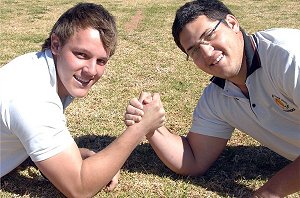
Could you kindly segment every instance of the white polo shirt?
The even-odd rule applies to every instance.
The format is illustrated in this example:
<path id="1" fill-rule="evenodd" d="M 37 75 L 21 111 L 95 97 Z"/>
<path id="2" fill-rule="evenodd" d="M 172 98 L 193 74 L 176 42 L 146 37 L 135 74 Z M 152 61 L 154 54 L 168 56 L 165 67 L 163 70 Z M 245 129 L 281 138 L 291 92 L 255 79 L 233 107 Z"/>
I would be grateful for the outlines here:
<path id="1" fill-rule="evenodd" d="M 215 77 L 212 78 L 212 83 L 206 87 L 194 111 L 191 132 L 227 139 L 231 137 L 234 127 L 246 133 L 267 147 L 288 159 L 293 160 L 300 155 L 300 67 L 300 30 L 290 29 L 272 29 L 259 32 L 251 36 L 244 34 L 245 47 L 248 69 L 246 84 L 249 92 L 249 99 L 245 97 L 237 86 L 226 80 Z"/>
<path id="2" fill-rule="evenodd" d="M 62 151 L 74 141 L 69 132 L 66 125 L 66 119 L 64 115 L 64 108 L 73 100 L 69 97 L 63 104 L 57 93 L 57 87 L 56 70 L 50 49 L 43 52 L 31 53 L 18 57 L 6 65 L 0 68 L 0 178 L 15 168 L 27 158 L 30 156 L 33 161 L 41 161 L 51 157 Z"/>

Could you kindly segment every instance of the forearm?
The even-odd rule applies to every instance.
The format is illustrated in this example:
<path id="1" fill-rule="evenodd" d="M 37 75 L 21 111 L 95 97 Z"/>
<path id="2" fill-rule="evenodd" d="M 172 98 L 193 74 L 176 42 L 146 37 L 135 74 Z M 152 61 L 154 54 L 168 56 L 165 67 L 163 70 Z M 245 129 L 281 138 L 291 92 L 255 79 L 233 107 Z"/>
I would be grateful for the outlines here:
<path id="1" fill-rule="evenodd" d="M 195 160 L 190 147 L 187 142 L 186 138 L 178 136 L 178 135 L 170 133 L 166 127 L 161 127 L 155 131 L 151 137 L 146 137 L 154 150 L 163 163 L 173 171 L 179 174 L 186 175 L 190 174 L 194 164 Z"/>
<path id="2" fill-rule="evenodd" d="M 74 143 L 68 147 L 62 152 L 44 161 L 36 162 L 37 166 L 50 181 L 67 197 L 91 197 L 107 185 L 122 166 L 132 151 L 140 142 L 143 138 L 145 133 L 146 133 L 145 128 L 138 124 L 127 128 L 122 135 L 121 135 L 107 147 L 99 152 L 83 160 L 76 144 Z"/>
<path id="3" fill-rule="evenodd" d="M 143 133 L 140 133 L 140 130 L 145 130 L 137 126 L 133 126 L 126 129 L 122 135 L 121 135 L 114 141 L 104 149 L 95 155 L 83 161 L 81 170 L 81 174 L 82 186 L 84 186 L 84 189 L 88 191 L 93 194 L 105 187 L 117 173 L 123 165 L 131 153 L 144 137 Z"/>
<path id="4" fill-rule="evenodd" d="M 92 180 L 88 178 L 83 181 L 87 181 L 86 187 L 99 184 L 102 189 L 107 183 L 117 172 L 121 167 L 127 159 L 136 146 L 139 144 L 146 134 L 163 125 L 165 118 L 165 113 L 161 103 L 160 98 L 158 94 L 154 94 L 152 102 L 144 105 L 143 108 L 144 113 L 143 118 L 140 122 L 128 127 L 121 136 L 112 143 L 104 150 L 94 157 L 98 159 L 94 161 L 87 159 L 87 164 L 82 166 L 83 168 L 82 173 L 87 173 L 87 175 L 93 174 L 94 171 L 91 172 L 91 167 L 99 168 L 99 162 L 103 164 L 100 165 L 105 169 L 103 172 L 98 173 L 98 177 L 107 180 L 101 183 L 96 180 Z M 103 156 L 105 156 L 105 161 L 103 160 Z"/>
<path id="5" fill-rule="evenodd" d="M 255 192 L 254 197 L 284 197 L 290 194 L 300 191 L 300 157 L 298 157 L 298 158 L 281 170 L 272 177 L 268 182 Z"/>

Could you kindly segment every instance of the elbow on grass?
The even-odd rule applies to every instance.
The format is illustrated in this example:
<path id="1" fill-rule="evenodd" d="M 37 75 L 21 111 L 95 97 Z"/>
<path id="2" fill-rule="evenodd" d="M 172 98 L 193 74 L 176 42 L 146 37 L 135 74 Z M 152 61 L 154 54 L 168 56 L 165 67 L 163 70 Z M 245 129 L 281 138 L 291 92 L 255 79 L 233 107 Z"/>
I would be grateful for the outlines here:
<path id="1" fill-rule="evenodd" d="M 199 169 L 195 168 L 191 169 L 187 168 L 189 169 L 185 169 L 181 168 L 183 169 L 174 170 L 175 173 L 180 175 L 187 176 L 193 176 L 191 177 L 199 176 L 203 175 L 207 170 L 208 169 L 203 170 L 205 169 Z"/>
<path id="2" fill-rule="evenodd" d="M 90 198 L 97 194 L 101 189 L 97 192 L 82 192 L 78 191 L 74 192 L 63 193 L 66 197 L 71 198 Z"/>
<path id="3" fill-rule="evenodd" d="M 79 188 L 66 191 L 61 191 L 66 197 L 71 198 L 90 198 L 94 196 L 99 192 L 105 188 L 107 186 L 104 186 L 96 190 L 89 189 L 85 187 L 79 187 Z"/>

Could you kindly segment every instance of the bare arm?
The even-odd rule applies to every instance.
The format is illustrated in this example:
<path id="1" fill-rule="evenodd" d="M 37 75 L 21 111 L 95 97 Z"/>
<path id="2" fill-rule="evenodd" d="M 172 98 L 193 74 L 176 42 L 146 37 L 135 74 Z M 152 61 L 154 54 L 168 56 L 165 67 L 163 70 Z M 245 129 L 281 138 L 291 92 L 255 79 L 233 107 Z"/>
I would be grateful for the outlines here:
<path id="1" fill-rule="evenodd" d="M 117 173 L 106 186 L 107 191 L 112 191 L 117 187 L 119 178 L 120 178 L 120 169 Z M 80 153 L 83 160 L 87 158 L 93 156 L 91 155 L 97 154 L 93 151 L 85 148 L 79 148 Z"/>
<path id="2" fill-rule="evenodd" d="M 153 132 L 147 134 L 147 138 L 151 145 L 154 150 L 161 160 L 172 170 L 177 173 L 185 175 L 196 175 L 204 173 L 217 158 L 224 149 L 227 143 L 227 140 L 198 134 L 192 132 L 188 133 L 187 137 L 182 137 L 175 134 L 170 133 L 166 127 L 162 126 Z M 133 125 L 143 119 L 143 104 L 146 104 L 151 101 L 151 93 L 142 92 L 139 99 L 132 99 L 129 104 L 126 111 L 125 116 L 125 125 Z"/>
<path id="3" fill-rule="evenodd" d="M 161 127 L 154 132 L 147 134 L 147 138 L 160 159 L 171 169 L 179 174 L 190 175 L 195 175 L 204 173 L 224 149 L 227 143 L 227 140 L 202 135 L 191 132 L 185 137 L 181 137 L 170 133 L 165 127 Z M 255 192 L 254 197 L 282 197 L 296 192 L 300 192 L 300 155 L 296 160 L 281 170 L 271 178 L 268 182 Z M 150 98 L 149 93 L 142 93 L 139 100 L 135 99 L 131 100 L 125 115 L 125 125 L 131 125 L 137 123 L 142 119 L 143 113 L 141 101 L 144 101 L 145 98 Z"/>
<path id="4" fill-rule="evenodd" d="M 139 123 L 129 127 L 114 141 L 104 149 L 97 153 L 83 160 L 81 157 L 80 151 L 75 143 L 60 153 L 46 160 L 35 163 L 38 167 L 47 178 L 64 194 L 68 197 L 91 197 L 108 184 L 117 173 L 133 150 L 140 142 L 148 131 L 152 131 L 161 126 L 164 120 L 164 111 L 162 111 L 160 101 L 157 95 L 156 98 L 150 103 L 144 106 L 144 111 L 143 120 Z"/>
<path id="5" fill-rule="evenodd" d="M 170 133 L 166 127 L 160 127 L 151 137 L 147 137 L 152 147 L 155 151 L 159 157 L 170 169 L 179 174 L 186 175 L 196 175 L 203 174 L 211 165 L 217 158 L 224 149 L 226 145 L 227 140 L 219 138 L 211 137 L 190 132 L 187 137 L 183 137 Z"/>
<path id="6" fill-rule="evenodd" d="M 290 194 L 300 191 L 300 155 L 298 158 L 281 170 L 277 173 L 265 184 L 259 189 L 255 192 L 254 197 L 284 197 Z"/>

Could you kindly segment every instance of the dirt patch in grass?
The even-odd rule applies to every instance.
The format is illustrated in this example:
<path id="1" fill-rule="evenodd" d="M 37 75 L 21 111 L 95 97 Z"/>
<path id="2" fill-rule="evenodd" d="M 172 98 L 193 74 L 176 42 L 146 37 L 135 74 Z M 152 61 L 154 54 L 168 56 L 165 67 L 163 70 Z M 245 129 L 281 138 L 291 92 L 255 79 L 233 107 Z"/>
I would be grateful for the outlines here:
<path id="1" fill-rule="evenodd" d="M 137 30 L 137 28 L 139 24 L 142 20 L 143 18 L 142 11 L 138 10 L 134 16 L 132 17 L 130 21 L 125 24 L 125 30 L 128 32 L 134 31 L 136 28 Z"/>

